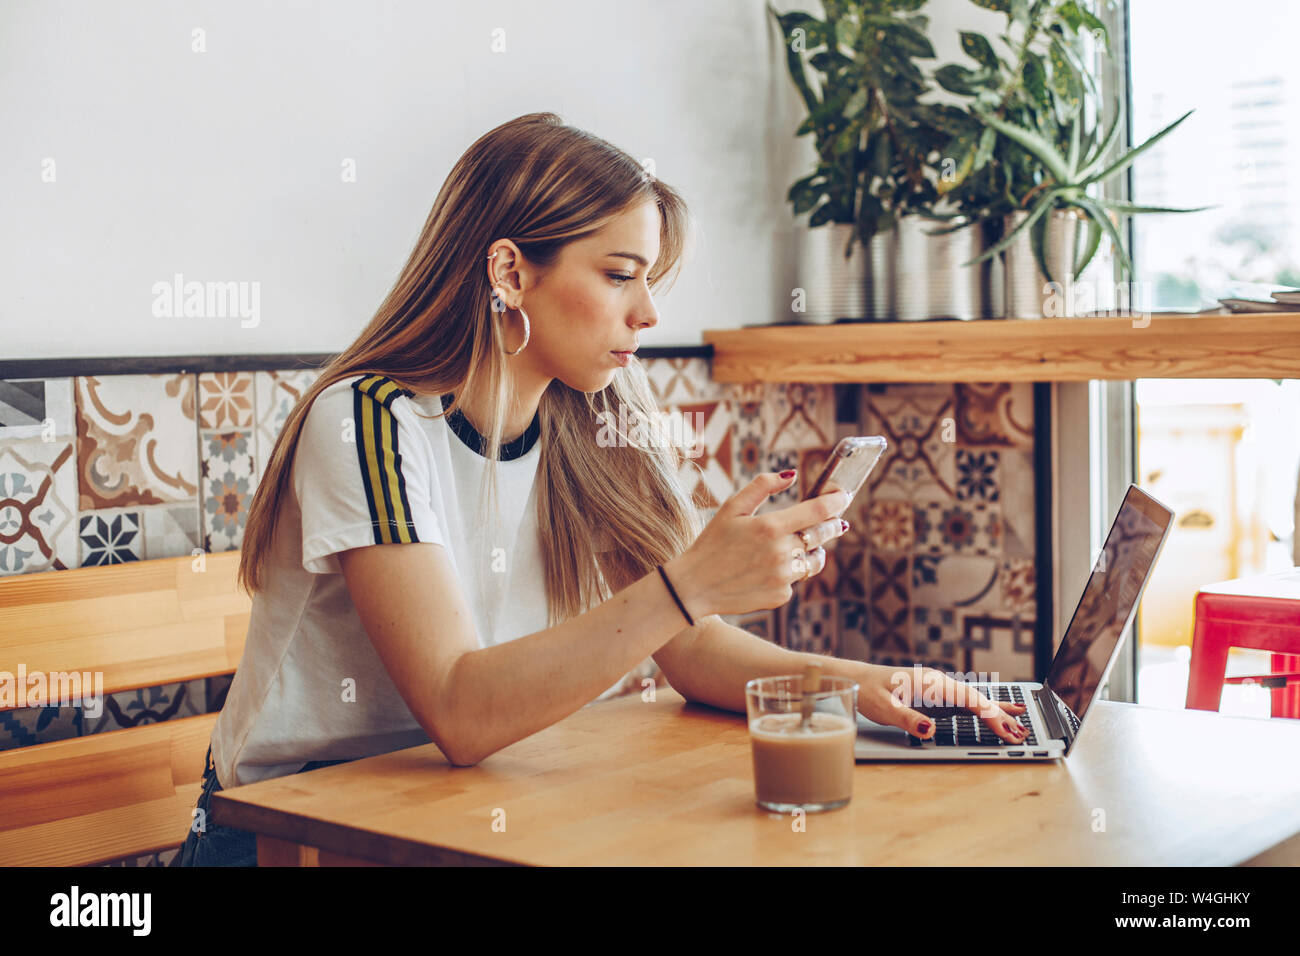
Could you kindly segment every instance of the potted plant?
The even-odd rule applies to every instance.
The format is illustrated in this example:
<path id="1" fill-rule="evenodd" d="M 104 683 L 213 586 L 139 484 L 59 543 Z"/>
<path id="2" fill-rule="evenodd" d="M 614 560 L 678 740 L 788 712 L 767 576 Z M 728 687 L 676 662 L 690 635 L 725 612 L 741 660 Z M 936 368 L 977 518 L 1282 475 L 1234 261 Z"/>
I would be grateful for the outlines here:
<path id="1" fill-rule="evenodd" d="M 1124 277 L 1133 271 L 1113 216 L 1155 212 L 1187 212 L 1196 210 L 1146 206 L 1106 199 L 1097 191 L 1186 119 L 1187 113 L 1138 146 L 1109 159 L 1119 136 L 1122 116 L 1116 101 L 1109 129 L 1096 119 L 1101 95 L 1092 72 L 1084 67 L 1087 44 L 1094 41 L 1103 54 L 1109 37 L 1102 22 L 1075 0 L 974 0 L 978 5 L 1007 14 L 1007 33 L 1000 38 L 1010 54 L 1001 58 L 986 37 L 970 31 L 961 33 L 963 51 L 977 66 L 947 65 L 935 73 L 938 84 L 966 100 L 965 117 L 947 110 L 943 115 L 960 147 L 959 174 L 950 189 L 962 210 L 974 219 L 1001 218 L 1003 237 L 975 259 L 976 263 L 1002 253 L 1005 261 L 1006 316 L 1041 316 L 1048 283 L 1077 282 L 1098 251 L 1103 235 L 1109 237 Z"/>
<path id="2" fill-rule="evenodd" d="M 894 270 L 888 234 L 902 216 L 929 207 L 939 196 L 927 161 L 949 138 L 924 120 L 929 111 L 918 100 L 930 87 L 915 61 L 936 55 L 926 35 L 927 19 L 916 12 L 925 0 L 825 0 L 824 20 L 802 12 L 780 14 L 768 7 L 784 38 L 789 74 L 808 111 L 795 136 L 813 135 L 818 158 L 813 172 L 795 182 L 787 194 L 796 214 L 809 214 L 801 258 L 801 282 L 812 298 L 809 321 L 884 317 L 890 312 Z"/>

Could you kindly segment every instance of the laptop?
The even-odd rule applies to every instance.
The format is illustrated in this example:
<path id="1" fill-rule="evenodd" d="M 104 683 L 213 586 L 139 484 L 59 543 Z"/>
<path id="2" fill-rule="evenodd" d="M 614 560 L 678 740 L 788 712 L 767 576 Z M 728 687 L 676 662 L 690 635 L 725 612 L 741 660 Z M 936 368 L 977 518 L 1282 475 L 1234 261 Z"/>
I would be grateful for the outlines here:
<path id="1" fill-rule="evenodd" d="M 1008 743 L 991 731 L 977 712 L 962 707 L 914 708 L 933 717 L 938 728 L 930 739 L 921 740 L 903 729 L 876 723 L 859 714 L 855 756 L 857 760 L 1048 760 L 1067 757 L 1119 653 L 1122 639 L 1172 525 L 1173 512 L 1135 485 L 1130 485 L 1044 682 L 970 683 L 992 701 L 1025 704 L 1027 711 L 1016 718 L 1031 731 L 1024 743 Z"/>

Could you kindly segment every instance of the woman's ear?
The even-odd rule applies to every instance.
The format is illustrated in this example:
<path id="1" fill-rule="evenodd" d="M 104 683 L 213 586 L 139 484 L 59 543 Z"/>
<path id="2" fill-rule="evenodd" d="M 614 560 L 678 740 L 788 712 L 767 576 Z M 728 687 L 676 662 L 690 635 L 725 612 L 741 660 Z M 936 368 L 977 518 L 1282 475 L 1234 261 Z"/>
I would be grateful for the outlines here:
<path id="1" fill-rule="evenodd" d="M 531 266 L 516 245 L 509 240 L 501 239 L 491 245 L 487 261 L 489 286 L 497 297 L 501 298 L 509 308 L 518 308 L 522 295 L 534 282 Z"/>

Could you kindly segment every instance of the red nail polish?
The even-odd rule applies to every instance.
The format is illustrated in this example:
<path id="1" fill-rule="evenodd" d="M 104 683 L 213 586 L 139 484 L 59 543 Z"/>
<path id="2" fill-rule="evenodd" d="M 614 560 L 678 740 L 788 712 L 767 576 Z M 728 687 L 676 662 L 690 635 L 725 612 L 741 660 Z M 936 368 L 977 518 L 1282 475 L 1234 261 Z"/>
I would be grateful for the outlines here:
<path id="1" fill-rule="evenodd" d="M 779 476 L 783 479 L 788 479 L 794 476 L 795 472 L 794 470 L 787 470 L 780 473 Z"/>
<path id="2" fill-rule="evenodd" d="M 918 734 L 923 735 L 929 732 L 931 725 L 929 721 L 922 721 L 918 726 Z"/>

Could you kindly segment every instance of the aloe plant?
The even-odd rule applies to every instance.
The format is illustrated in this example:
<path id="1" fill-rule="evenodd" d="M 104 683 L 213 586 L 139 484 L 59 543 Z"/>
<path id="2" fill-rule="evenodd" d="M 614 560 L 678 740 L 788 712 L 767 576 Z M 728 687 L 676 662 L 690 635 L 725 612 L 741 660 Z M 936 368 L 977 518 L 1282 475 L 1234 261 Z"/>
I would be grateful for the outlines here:
<path id="1" fill-rule="evenodd" d="M 1023 206 L 1027 198 L 1038 192 L 1044 176 L 1040 163 L 982 122 L 975 109 L 995 110 L 1001 118 L 1036 131 L 1062 149 L 1068 148 L 1067 127 L 1071 117 L 1084 109 L 1084 101 L 1098 96 L 1095 81 L 1083 65 L 1082 36 L 1092 33 L 1104 49 L 1107 39 L 1103 23 L 1073 0 L 972 0 L 977 6 L 1005 13 L 1008 29 L 998 36 L 1004 52 L 1000 53 L 986 37 L 971 30 L 960 33 L 962 50 L 976 67 L 949 64 L 935 72 L 937 84 L 962 98 L 964 106 L 935 106 L 936 121 L 953 135 L 946 152 L 956 166 L 939 187 L 947 203 L 957 207 L 956 214 L 972 219 L 999 218 Z M 1089 152 L 1096 140 L 1085 136 L 1081 148 Z"/>
<path id="2" fill-rule="evenodd" d="M 1137 158 L 1185 120 L 1190 111 L 1137 147 L 1108 162 L 1122 125 L 1117 101 L 1109 130 L 1087 121 L 1101 96 L 1096 80 L 1083 61 L 1084 37 L 1092 36 L 1103 53 L 1110 41 L 1103 22 L 1079 0 L 972 0 L 976 5 L 1006 14 L 1008 31 L 999 37 L 1010 57 L 1000 56 L 986 37 L 970 31 L 961 33 L 962 49 L 977 66 L 946 65 L 935 73 L 938 84 L 963 98 L 966 108 L 945 107 L 944 120 L 954 136 L 955 154 L 962 157 L 953 181 L 944 189 L 967 219 L 1000 218 L 1016 210 L 1028 211 L 1025 219 L 972 263 L 997 255 L 1028 229 L 1033 252 L 1045 277 L 1052 279 L 1046 256 L 1047 214 L 1052 209 L 1077 209 L 1084 217 L 1088 232 L 1071 267 L 1076 281 L 1095 256 L 1103 235 L 1110 235 L 1125 275 L 1132 274 L 1132 264 L 1111 214 L 1199 211 L 1138 205 L 1105 199 L 1088 193 L 1128 168 Z"/>
<path id="3" fill-rule="evenodd" d="M 1014 242 L 1021 233 L 1029 229 L 1033 251 L 1045 276 L 1052 281 L 1044 246 L 1045 228 L 1036 228 L 1052 208 L 1076 208 L 1084 215 L 1088 230 L 1084 243 L 1073 265 L 1073 278 L 1077 280 L 1094 256 L 1104 233 L 1110 236 L 1125 275 L 1132 274 L 1132 264 L 1110 212 L 1125 215 L 1148 213 L 1175 213 L 1199 211 L 1208 207 L 1180 208 L 1149 206 L 1111 200 L 1088 194 L 1089 187 L 1100 185 L 1126 169 L 1142 154 L 1184 122 L 1193 111 L 1188 111 L 1140 145 L 1106 164 L 1106 158 L 1118 137 L 1121 116 L 1117 105 L 1111 127 L 1093 149 L 1085 153 L 1081 145 L 1081 118 L 1076 112 L 1069 126 L 1069 148 L 1064 154 L 1037 132 L 1010 122 L 985 109 L 976 108 L 977 115 L 991 129 L 1016 144 L 1040 163 L 1046 175 L 1025 219 L 998 242 L 971 262 L 978 262 L 1000 252 Z"/>

